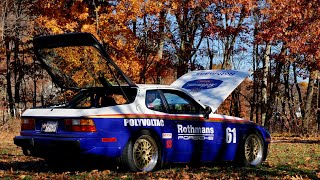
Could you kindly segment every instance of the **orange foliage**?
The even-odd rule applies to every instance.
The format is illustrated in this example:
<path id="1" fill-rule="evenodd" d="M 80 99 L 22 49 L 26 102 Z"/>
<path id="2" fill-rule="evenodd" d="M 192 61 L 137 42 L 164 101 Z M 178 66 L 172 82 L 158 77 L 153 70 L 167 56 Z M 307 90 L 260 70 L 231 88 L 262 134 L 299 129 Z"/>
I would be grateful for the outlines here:
<path id="1" fill-rule="evenodd" d="M 120 2 L 117 6 L 111 6 L 107 3 L 94 4 L 94 2 L 81 0 L 69 1 L 64 0 L 56 2 L 54 1 L 45 0 L 43 1 L 37 1 L 36 8 L 40 16 L 36 19 L 36 23 L 45 29 L 49 30 L 49 34 L 58 34 L 68 32 L 89 32 L 95 35 L 104 44 L 108 44 L 109 54 L 115 61 L 127 74 L 133 78 L 137 78 L 140 67 L 139 60 L 135 52 L 135 48 L 137 41 L 131 30 L 127 27 L 127 23 L 130 19 L 134 19 L 140 11 L 140 4 L 143 2 L 133 1 Z"/>
<path id="2" fill-rule="evenodd" d="M 165 9 L 165 1 L 126 0 L 117 2 L 113 5 L 103 1 L 93 1 L 79 0 L 69 1 L 65 0 L 57 1 L 43 0 L 37 2 L 34 9 L 39 15 L 35 22 L 45 29 L 51 34 L 57 34 L 67 32 L 89 32 L 93 34 L 106 45 L 107 50 L 109 54 L 125 73 L 135 81 L 137 81 L 144 63 L 136 52 L 139 40 L 128 26 L 131 22 L 143 17 L 146 14 L 158 16 L 161 10 Z M 153 57 L 146 57 L 149 59 L 153 59 L 152 61 L 157 62 L 161 60 L 152 54 Z M 163 64 L 167 62 L 159 62 Z"/>
<path id="3" fill-rule="evenodd" d="M 320 17 L 319 10 L 320 6 L 318 1 L 314 0 L 308 1 L 302 1 L 290 0 L 286 1 L 278 0 L 268 0 L 268 7 L 260 11 L 264 14 L 270 18 L 265 22 L 261 28 L 262 31 L 257 37 L 262 40 L 269 41 L 281 41 L 290 49 L 290 53 L 297 54 L 302 54 L 306 56 L 308 60 L 305 63 L 305 65 L 318 69 L 320 69 L 320 49 L 318 48 L 320 43 L 320 39 L 318 38 L 320 35 L 320 31 L 318 27 L 320 26 Z M 315 59 L 316 61 L 312 60 Z"/>
<path id="4" fill-rule="evenodd" d="M 303 88 L 303 89 L 307 89 L 308 85 L 308 82 L 304 81 L 303 81 L 299 83 L 299 86 Z"/>

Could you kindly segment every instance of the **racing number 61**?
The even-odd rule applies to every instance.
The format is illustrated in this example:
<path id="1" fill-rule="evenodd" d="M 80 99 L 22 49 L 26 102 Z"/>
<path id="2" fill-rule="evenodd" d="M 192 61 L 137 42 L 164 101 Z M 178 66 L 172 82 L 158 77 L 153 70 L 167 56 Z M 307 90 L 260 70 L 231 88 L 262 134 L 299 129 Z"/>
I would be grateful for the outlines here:
<path id="1" fill-rule="evenodd" d="M 230 129 L 232 128 L 228 127 L 226 129 L 226 143 L 236 143 L 236 128 Z"/>

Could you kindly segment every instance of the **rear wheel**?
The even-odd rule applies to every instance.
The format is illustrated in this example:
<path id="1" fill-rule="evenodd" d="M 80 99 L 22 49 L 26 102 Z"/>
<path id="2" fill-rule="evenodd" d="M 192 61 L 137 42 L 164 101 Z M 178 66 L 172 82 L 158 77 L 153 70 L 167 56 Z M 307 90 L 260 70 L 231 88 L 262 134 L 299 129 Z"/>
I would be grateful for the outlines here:
<path id="1" fill-rule="evenodd" d="M 152 171 L 156 169 L 161 160 L 160 149 L 160 147 L 153 136 L 148 132 L 150 131 L 142 131 L 138 136 L 138 137 L 134 139 L 129 142 L 124 150 L 122 157 L 122 162 L 132 171 Z"/>
<path id="2" fill-rule="evenodd" d="M 259 135 L 255 134 L 251 134 L 247 136 L 243 144 L 243 149 L 242 160 L 244 165 L 258 166 L 259 165 L 263 162 L 264 147 L 262 139 Z"/>

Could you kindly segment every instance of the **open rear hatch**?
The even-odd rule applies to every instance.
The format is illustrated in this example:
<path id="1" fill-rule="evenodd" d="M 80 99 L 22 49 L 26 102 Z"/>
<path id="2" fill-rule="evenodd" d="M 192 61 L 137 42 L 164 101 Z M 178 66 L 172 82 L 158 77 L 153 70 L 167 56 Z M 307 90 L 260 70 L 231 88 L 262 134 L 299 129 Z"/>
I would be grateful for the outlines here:
<path id="1" fill-rule="evenodd" d="M 244 79 L 250 75 L 250 73 L 246 72 L 231 70 L 202 70 L 200 71 L 192 71 L 182 76 L 170 85 L 173 86 L 182 88 L 191 94 L 195 99 L 199 101 L 203 104 L 211 106 L 213 113 L 220 105 L 234 90 Z"/>
<path id="2" fill-rule="evenodd" d="M 121 70 L 113 61 L 106 52 L 103 47 L 93 35 L 89 33 L 71 33 L 69 34 L 54 35 L 48 36 L 43 36 L 34 38 L 33 42 L 36 55 L 55 83 L 62 89 L 80 89 L 92 87 L 125 86 L 136 86 Z"/>

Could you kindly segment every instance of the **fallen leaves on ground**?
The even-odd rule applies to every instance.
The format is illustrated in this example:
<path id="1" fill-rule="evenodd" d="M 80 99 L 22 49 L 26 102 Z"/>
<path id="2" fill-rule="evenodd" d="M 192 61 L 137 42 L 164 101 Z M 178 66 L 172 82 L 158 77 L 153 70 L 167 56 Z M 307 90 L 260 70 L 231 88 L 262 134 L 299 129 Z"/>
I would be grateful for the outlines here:
<path id="1" fill-rule="evenodd" d="M 311 179 L 316 179 L 320 178 L 320 143 L 311 143 L 309 139 L 300 138 L 298 142 L 296 138 L 291 139 L 287 138 L 282 142 L 272 143 L 269 150 L 269 154 L 267 159 L 260 167 L 237 167 L 230 163 L 200 164 L 196 165 L 188 164 L 169 164 L 162 169 L 154 172 L 140 172 L 134 173 L 123 170 L 119 170 L 115 167 L 87 166 L 80 166 L 82 167 L 73 166 L 61 169 L 49 167 L 43 159 L 39 158 L 24 156 L 21 149 L 13 144 L 12 138 L 15 136 L 6 134 L 7 137 L 0 136 L 0 178 L 13 179 L 127 179 L 158 179 L 162 180 L 183 179 L 193 179 L 197 180 L 212 179 L 286 179 L 290 180 Z M 311 141 L 319 141 L 320 139 L 315 138 Z"/>

